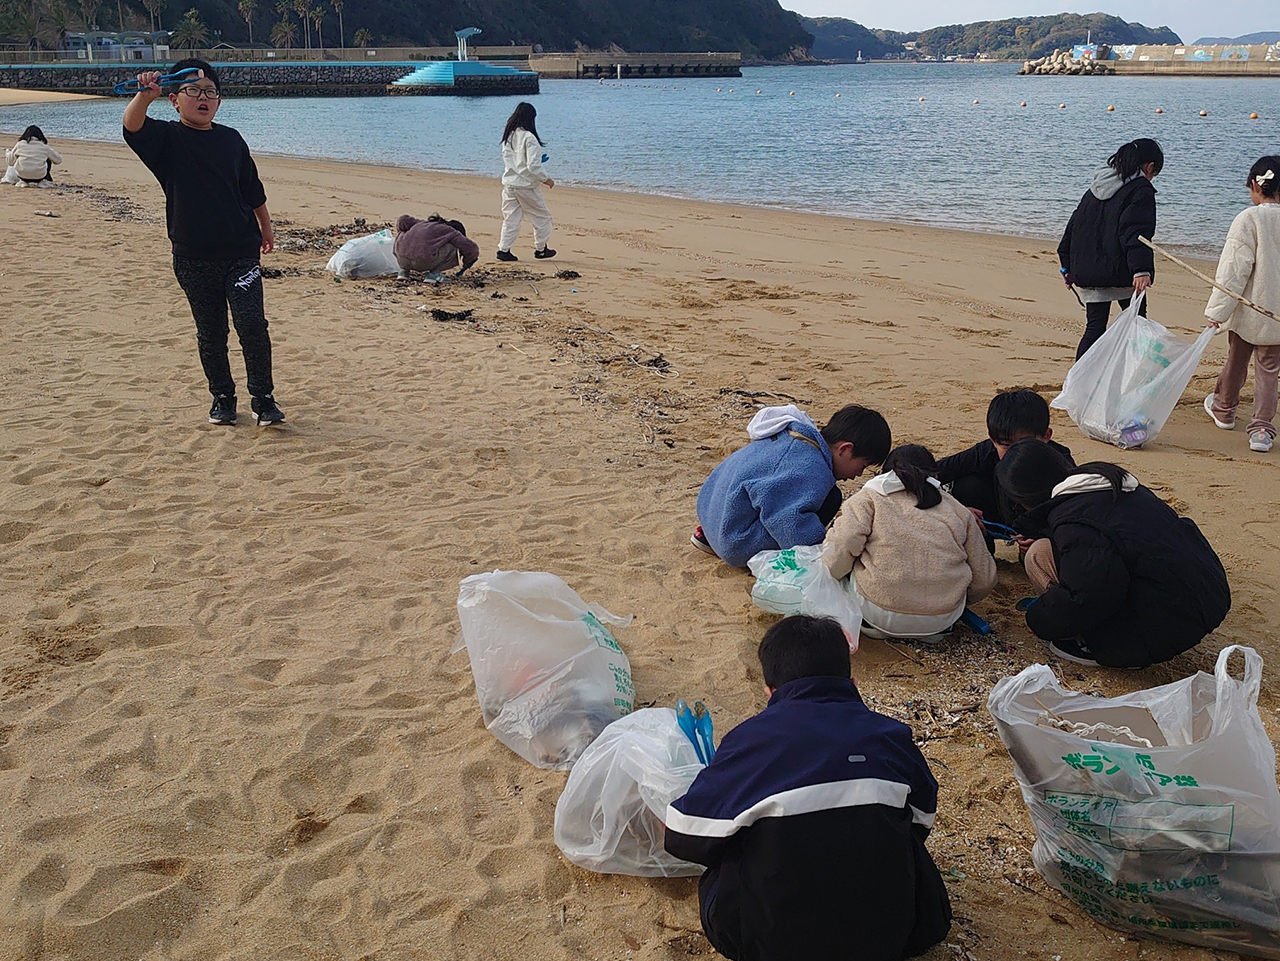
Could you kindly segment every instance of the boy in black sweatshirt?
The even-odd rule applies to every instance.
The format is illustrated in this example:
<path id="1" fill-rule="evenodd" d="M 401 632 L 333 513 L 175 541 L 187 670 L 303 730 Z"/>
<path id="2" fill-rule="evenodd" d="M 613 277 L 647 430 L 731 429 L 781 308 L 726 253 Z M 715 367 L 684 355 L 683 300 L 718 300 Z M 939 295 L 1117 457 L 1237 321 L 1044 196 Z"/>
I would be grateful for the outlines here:
<path id="1" fill-rule="evenodd" d="M 192 68 L 198 71 L 167 94 L 180 119 L 164 122 L 147 117 L 148 106 L 163 94 L 157 71 L 138 75 L 139 90 L 123 112 L 124 140 L 158 179 L 165 193 L 167 232 L 172 243 L 174 273 L 188 299 L 195 320 L 200 357 L 213 399 L 208 422 L 233 426 L 237 418 L 235 387 L 228 359 L 228 306 L 242 347 L 254 420 L 261 426 L 280 424 L 285 416 L 274 401 L 270 342 L 265 315 L 259 254 L 275 249 L 265 192 L 245 141 L 235 129 L 213 123 L 221 98 L 217 73 L 207 62 L 193 58 L 176 62 L 171 72 Z"/>

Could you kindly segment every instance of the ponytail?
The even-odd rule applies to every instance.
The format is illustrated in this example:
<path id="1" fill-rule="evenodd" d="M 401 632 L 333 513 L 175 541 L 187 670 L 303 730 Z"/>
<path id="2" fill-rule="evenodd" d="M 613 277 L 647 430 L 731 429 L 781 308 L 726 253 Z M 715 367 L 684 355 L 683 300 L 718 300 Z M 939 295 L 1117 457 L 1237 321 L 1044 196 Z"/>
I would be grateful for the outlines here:
<path id="1" fill-rule="evenodd" d="M 1164 157 L 1162 149 L 1157 141 L 1146 138 L 1141 138 L 1124 145 L 1109 158 L 1107 164 L 1125 182 L 1143 170 L 1147 164 L 1154 164 L 1154 174 L 1160 173 L 1164 165 Z"/>
<path id="2" fill-rule="evenodd" d="M 942 500 L 941 491 L 933 481 L 937 474 L 937 463 L 931 452 L 925 447 L 918 445 L 903 445 L 892 451 L 885 460 L 882 468 L 884 472 L 894 472 L 907 491 L 916 497 L 918 509 L 927 510 L 939 505 Z"/>

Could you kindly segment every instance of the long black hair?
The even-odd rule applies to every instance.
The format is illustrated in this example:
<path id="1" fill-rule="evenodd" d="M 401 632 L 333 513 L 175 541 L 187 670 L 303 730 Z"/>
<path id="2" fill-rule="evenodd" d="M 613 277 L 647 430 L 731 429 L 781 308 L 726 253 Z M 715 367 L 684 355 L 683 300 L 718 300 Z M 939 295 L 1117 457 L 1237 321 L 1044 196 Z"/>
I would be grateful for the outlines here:
<path id="1" fill-rule="evenodd" d="M 30 125 L 24 131 L 18 140 L 29 142 L 34 139 L 46 144 L 48 143 L 47 139 L 40 128 L 35 125 Z"/>
<path id="2" fill-rule="evenodd" d="M 930 481 L 937 476 L 937 463 L 931 452 L 921 445 L 902 445 L 893 450 L 886 458 L 882 468 L 883 472 L 894 472 L 907 491 L 917 498 L 917 509 L 926 510 L 941 504 L 942 496 L 938 486 Z"/>
<path id="3" fill-rule="evenodd" d="M 533 105 L 527 102 L 519 102 L 506 124 L 501 142 L 505 144 L 509 141 L 514 132 L 519 129 L 523 129 L 533 134 L 538 143 L 545 146 L 536 129 L 536 111 Z"/>
<path id="4" fill-rule="evenodd" d="M 1123 492 L 1124 484 L 1131 474 L 1124 468 L 1111 462 L 1091 462 L 1077 467 L 1070 472 L 1067 476 L 1088 475 L 1095 475 L 1103 477 L 1111 486 L 1114 498 Z"/>
<path id="5" fill-rule="evenodd" d="M 446 220 L 437 213 L 434 213 L 427 218 L 428 222 L 445 223 L 464 236 L 466 236 L 466 230 L 462 222 L 455 220 Z"/>
<path id="6" fill-rule="evenodd" d="M 1160 144 L 1152 139 L 1140 138 L 1124 145 L 1109 158 L 1107 163 L 1122 180 L 1128 180 L 1149 164 L 1154 164 L 1154 174 L 1160 174 L 1164 165 L 1164 156 Z"/>
<path id="7" fill-rule="evenodd" d="M 1051 499 L 1053 489 L 1073 471 L 1070 461 L 1048 444 L 1030 437 L 1013 444 L 997 464 L 996 471 L 997 484 L 1001 494 L 1023 510 L 1030 510 Z"/>
<path id="8" fill-rule="evenodd" d="M 1263 196 L 1269 199 L 1275 199 L 1280 196 L 1280 156 L 1266 156 L 1257 161 L 1250 170 L 1247 185 L 1256 185 Z M 1258 180 L 1259 177 L 1265 177 L 1265 180 Z M 1268 172 L 1271 176 L 1267 177 Z"/>

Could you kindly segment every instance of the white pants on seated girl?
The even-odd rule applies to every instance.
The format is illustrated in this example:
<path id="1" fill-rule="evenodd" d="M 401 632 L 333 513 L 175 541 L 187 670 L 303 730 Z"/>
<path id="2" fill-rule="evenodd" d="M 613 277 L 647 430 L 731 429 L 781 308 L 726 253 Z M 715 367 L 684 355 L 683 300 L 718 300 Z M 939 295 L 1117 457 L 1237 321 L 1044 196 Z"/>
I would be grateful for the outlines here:
<path id="1" fill-rule="evenodd" d="M 541 187 L 524 187 L 502 186 L 502 210 L 503 222 L 498 249 L 509 251 L 516 242 L 524 216 L 528 216 L 533 226 L 535 249 L 542 250 L 547 246 L 552 230 L 552 218 L 543 198 Z"/>
<path id="2" fill-rule="evenodd" d="M 963 601 L 954 612 L 939 615 L 928 615 L 906 614 L 885 610 L 861 595 L 857 589 L 856 578 L 851 574 L 849 578 L 850 588 L 860 607 L 865 624 L 891 637 L 906 638 L 923 637 L 949 630 L 959 619 L 966 608 Z"/>

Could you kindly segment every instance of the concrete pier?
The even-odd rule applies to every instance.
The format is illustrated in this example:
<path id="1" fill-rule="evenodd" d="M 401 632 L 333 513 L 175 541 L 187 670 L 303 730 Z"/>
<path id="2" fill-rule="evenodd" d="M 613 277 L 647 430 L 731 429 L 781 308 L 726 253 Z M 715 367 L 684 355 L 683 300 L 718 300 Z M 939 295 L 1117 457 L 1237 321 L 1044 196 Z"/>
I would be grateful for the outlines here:
<path id="1" fill-rule="evenodd" d="M 741 53 L 672 54 L 662 53 L 620 54 L 583 52 L 585 53 L 532 55 L 529 59 L 530 68 L 545 78 L 558 79 L 633 79 L 716 77 L 741 77 Z"/>

